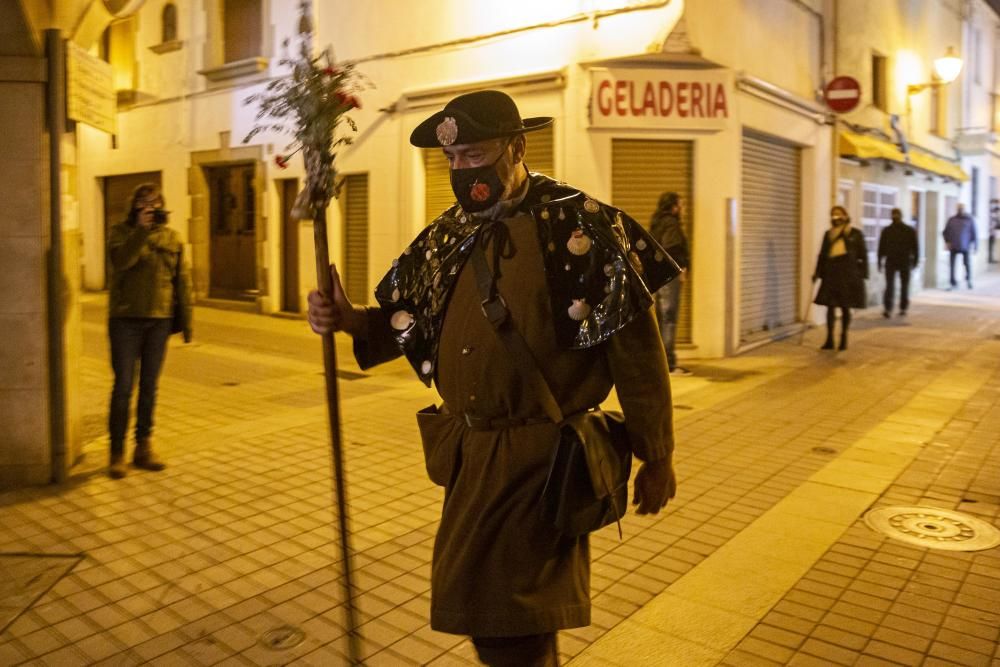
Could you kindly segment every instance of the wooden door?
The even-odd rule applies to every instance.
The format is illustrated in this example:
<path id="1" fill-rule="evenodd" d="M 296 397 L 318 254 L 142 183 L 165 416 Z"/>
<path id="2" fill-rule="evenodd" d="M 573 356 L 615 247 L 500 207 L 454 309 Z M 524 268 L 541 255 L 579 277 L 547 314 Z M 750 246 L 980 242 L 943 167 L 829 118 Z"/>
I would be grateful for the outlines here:
<path id="1" fill-rule="evenodd" d="M 215 298 L 242 300 L 253 300 L 257 294 L 256 275 L 256 198 L 253 164 L 211 168 L 207 169 L 210 198 L 210 295 Z"/>

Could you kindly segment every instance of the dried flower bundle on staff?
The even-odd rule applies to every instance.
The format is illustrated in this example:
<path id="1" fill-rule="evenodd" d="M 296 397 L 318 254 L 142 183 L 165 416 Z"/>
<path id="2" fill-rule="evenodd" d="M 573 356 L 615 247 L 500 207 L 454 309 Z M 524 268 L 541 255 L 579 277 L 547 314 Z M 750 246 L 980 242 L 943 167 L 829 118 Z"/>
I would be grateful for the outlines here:
<path id="1" fill-rule="evenodd" d="M 357 132 L 357 125 L 347 113 L 362 106 L 358 94 L 368 84 L 350 62 L 336 63 L 328 47 L 314 57 L 313 52 L 310 2 L 305 1 L 300 6 L 298 57 L 283 57 L 278 64 L 291 69 L 289 74 L 271 81 L 262 92 L 247 97 L 244 103 L 259 105 L 255 125 L 242 141 L 247 143 L 262 131 L 271 131 L 293 134 L 293 141 L 273 159 L 279 168 L 287 168 L 290 159 L 301 150 L 303 154 L 307 175 L 306 186 L 296 200 L 294 210 L 298 218 L 313 219 L 320 208 L 325 209 L 336 195 L 335 166 L 336 148 L 353 142 L 351 136 L 337 136 L 337 128 L 343 121 L 352 131 Z M 282 46 L 288 48 L 291 40 L 285 39 Z"/>

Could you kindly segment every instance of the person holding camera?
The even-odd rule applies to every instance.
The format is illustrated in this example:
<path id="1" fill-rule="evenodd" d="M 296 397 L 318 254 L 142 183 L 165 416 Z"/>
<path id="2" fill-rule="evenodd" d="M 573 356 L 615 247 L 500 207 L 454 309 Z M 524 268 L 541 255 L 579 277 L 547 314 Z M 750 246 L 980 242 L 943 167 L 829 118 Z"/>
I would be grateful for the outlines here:
<path id="1" fill-rule="evenodd" d="M 118 480 L 128 474 L 125 462 L 125 443 L 136 365 L 139 365 L 139 389 L 135 435 L 136 444 L 132 461 L 134 467 L 154 471 L 164 470 L 166 464 L 154 453 L 151 438 L 158 380 L 170 333 L 183 333 L 184 341 L 190 342 L 192 335 L 189 278 L 182 259 L 183 246 L 179 234 L 167 226 L 168 213 L 164 208 L 164 201 L 159 185 L 148 183 L 138 186 L 132 194 L 127 219 L 111 228 L 108 241 L 108 253 L 110 261 L 109 330 L 111 361 L 115 377 L 109 410 L 110 452 L 109 476 Z"/>

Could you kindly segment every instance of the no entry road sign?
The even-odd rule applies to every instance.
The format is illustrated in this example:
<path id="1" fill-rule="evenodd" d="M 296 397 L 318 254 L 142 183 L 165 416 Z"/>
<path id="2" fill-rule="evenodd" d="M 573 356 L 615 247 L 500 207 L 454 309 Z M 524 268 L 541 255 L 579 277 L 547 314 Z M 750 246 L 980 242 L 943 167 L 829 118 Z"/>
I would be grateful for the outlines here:
<path id="1" fill-rule="evenodd" d="M 846 76 L 838 76 L 830 81 L 825 88 L 824 93 L 825 100 L 830 109 L 838 113 L 845 113 L 854 109 L 859 104 L 861 91 L 860 85 L 856 79 Z"/>

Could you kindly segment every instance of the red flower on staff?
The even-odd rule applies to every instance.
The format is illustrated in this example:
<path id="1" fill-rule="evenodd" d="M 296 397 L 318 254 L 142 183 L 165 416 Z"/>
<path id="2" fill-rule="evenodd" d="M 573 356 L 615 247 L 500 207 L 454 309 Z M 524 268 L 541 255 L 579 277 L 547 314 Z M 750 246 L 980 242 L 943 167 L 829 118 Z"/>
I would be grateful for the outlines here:
<path id="1" fill-rule="evenodd" d="M 277 166 L 282 169 L 286 169 L 289 165 L 288 161 L 288 157 L 281 155 L 275 155 L 274 161 Z"/>
<path id="2" fill-rule="evenodd" d="M 488 184 L 484 183 L 475 183 L 470 190 L 470 195 L 473 200 L 480 202 L 486 201 L 490 196 L 491 190 Z"/>
<path id="3" fill-rule="evenodd" d="M 341 71 L 340 69 L 332 66 L 329 66 L 323 69 L 323 73 L 329 76 L 334 76 L 340 73 Z"/>
<path id="4" fill-rule="evenodd" d="M 354 108 L 361 109 L 361 102 L 355 95 L 347 95 L 341 92 L 337 92 L 335 95 L 338 103 L 349 108 L 349 109 Z"/>

